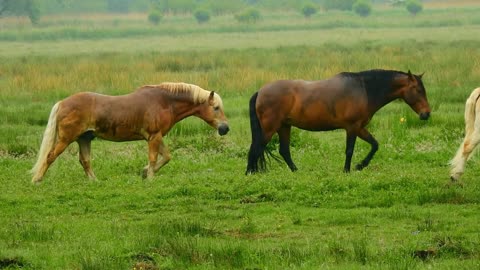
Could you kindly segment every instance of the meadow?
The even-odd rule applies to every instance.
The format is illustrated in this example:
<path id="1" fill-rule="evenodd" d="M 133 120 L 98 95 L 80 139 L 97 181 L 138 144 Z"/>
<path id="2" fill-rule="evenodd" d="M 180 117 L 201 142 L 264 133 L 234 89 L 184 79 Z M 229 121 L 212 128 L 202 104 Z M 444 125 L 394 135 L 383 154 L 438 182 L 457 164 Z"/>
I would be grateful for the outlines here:
<path id="1" fill-rule="evenodd" d="M 238 25 L 224 17 L 201 27 L 188 17 L 166 18 L 160 29 L 153 29 L 135 15 L 126 18 L 102 15 L 44 19 L 44 26 L 33 28 L 17 20 L 0 19 L 0 185 L 0 269 L 404 269 L 474 269 L 480 267 L 480 175 L 478 158 L 470 160 L 463 178 L 464 186 L 449 184 L 448 163 L 462 140 L 464 102 L 472 90 L 480 85 L 480 26 L 472 11 L 478 7 L 426 9 L 416 18 L 397 10 L 377 10 L 378 16 L 358 18 L 348 13 L 321 13 L 307 21 L 295 13 L 273 13 L 256 25 Z M 292 174 L 285 164 L 272 161 L 266 173 L 244 176 L 250 139 L 247 99 L 265 83 L 278 79 L 324 79 L 343 71 L 357 71 L 374 68 L 392 69 L 422 73 L 432 112 L 431 120 L 424 122 L 402 101 L 393 102 L 377 112 L 368 128 L 381 145 L 370 166 L 360 172 L 342 173 L 346 133 L 342 130 L 317 133 L 293 129 L 292 156 L 300 170 Z M 78 146 L 72 144 L 50 169 L 41 185 L 31 185 L 29 171 L 34 163 L 51 107 L 57 101 L 79 91 L 92 91 L 114 95 L 129 93 L 140 85 L 182 80 L 217 92 L 222 96 L 231 131 L 222 137 L 199 119 L 189 118 L 177 124 L 165 139 L 173 158 L 151 181 L 142 180 L 141 171 L 147 160 L 147 147 L 144 141 L 119 143 L 97 140 L 92 143 L 93 169 L 99 180 L 87 181 L 78 160 Z M 368 153 L 369 146 L 358 139 L 353 159 L 354 165 Z M 330 21 L 339 24 L 320 27 Z"/>

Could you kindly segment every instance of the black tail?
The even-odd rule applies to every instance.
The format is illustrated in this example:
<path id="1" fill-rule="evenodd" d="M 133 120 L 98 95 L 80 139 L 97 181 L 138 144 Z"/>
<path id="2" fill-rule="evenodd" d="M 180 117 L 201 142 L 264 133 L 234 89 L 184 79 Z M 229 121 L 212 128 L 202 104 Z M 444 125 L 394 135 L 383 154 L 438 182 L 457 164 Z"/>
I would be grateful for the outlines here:
<path id="1" fill-rule="evenodd" d="M 266 145 L 264 141 L 264 136 L 263 131 L 261 127 L 259 119 L 256 112 L 256 104 L 258 93 L 257 91 L 251 98 L 249 103 L 250 125 L 251 129 L 252 141 L 248 155 L 248 162 L 247 167 L 246 174 L 255 173 L 259 171 L 265 171 L 266 167 L 265 151 Z"/>

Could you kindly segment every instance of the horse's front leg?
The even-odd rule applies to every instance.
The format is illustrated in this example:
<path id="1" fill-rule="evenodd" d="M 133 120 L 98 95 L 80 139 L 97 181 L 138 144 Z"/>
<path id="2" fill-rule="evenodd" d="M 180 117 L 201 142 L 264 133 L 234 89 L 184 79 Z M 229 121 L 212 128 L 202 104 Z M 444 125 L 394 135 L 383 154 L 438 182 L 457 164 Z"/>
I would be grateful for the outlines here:
<path id="1" fill-rule="evenodd" d="M 97 179 L 96 178 L 94 173 L 91 167 L 91 160 L 90 156 L 91 144 L 91 139 L 83 137 L 80 137 L 77 141 L 77 142 L 79 146 L 79 160 L 81 164 L 84 169 L 86 176 L 93 180 Z"/>
<path id="2" fill-rule="evenodd" d="M 344 168 L 344 172 L 348 173 L 349 171 L 350 173 L 351 160 L 353 155 L 356 139 L 357 136 L 355 132 L 347 130 L 346 145 L 346 149 L 345 154 L 346 156 Z"/>
<path id="3" fill-rule="evenodd" d="M 143 174 L 143 178 L 149 179 L 153 177 L 155 172 L 156 172 L 162 167 L 169 162 L 171 158 L 170 153 L 163 141 L 163 135 L 159 132 L 149 138 L 148 144 L 149 152 L 149 163 L 144 169 Z M 160 154 L 161 158 L 162 159 L 158 160 L 158 156 Z"/>
<path id="4" fill-rule="evenodd" d="M 356 165 L 356 170 L 361 170 L 367 166 L 377 151 L 378 149 L 378 143 L 374 137 L 364 128 L 362 129 L 361 129 L 358 135 L 361 139 L 367 142 L 371 145 L 371 149 L 369 153 L 367 155 L 362 161 L 362 162 Z"/>

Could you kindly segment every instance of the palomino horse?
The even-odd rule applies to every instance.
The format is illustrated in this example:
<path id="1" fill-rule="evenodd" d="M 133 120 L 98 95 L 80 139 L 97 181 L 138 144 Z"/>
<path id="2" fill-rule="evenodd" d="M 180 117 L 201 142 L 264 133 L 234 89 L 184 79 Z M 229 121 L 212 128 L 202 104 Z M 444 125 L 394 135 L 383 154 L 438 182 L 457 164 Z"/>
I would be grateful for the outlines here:
<path id="1" fill-rule="evenodd" d="M 451 167 L 450 176 L 452 181 L 458 181 L 461 176 L 464 172 L 466 162 L 469 158 L 471 154 L 476 147 L 480 142 L 480 102 L 478 102 L 480 95 L 480 88 L 476 88 L 469 97 L 466 102 L 464 115 L 465 119 L 465 135 L 464 139 L 457 152 L 454 158 L 450 161 Z"/>
<path id="2" fill-rule="evenodd" d="M 158 85 L 146 85 L 129 94 L 121 96 L 110 96 L 87 92 L 78 93 L 56 103 L 52 108 L 39 152 L 37 161 L 32 170 L 34 183 L 41 181 L 48 168 L 55 160 L 72 142 L 77 141 L 79 148 L 79 158 L 87 176 L 94 180 L 95 176 L 90 165 L 90 156 L 91 140 L 95 137 L 113 141 L 121 141 L 144 140 L 148 141 L 148 165 L 144 168 L 143 177 L 150 178 L 163 166 L 168 163 L 171 157 L 168 149 L 162 139 L 177 122 L 189 116 L 194 115 L 202 119 L 217 130 L 220 135 L 224 135 L 230 130 L 223 109 L 222 97 L 212 91 L 207 91 L 195 85 L 183 83 L 163 83 Z M 157 160 L 159 153 L 162 159 Z"/>
<path id="3" fill-rule="evenodd" d="M 360 170 L 367 166 L 378 149 L 378 143 L 365 127 L 369 122 L 376 111 L 395 99 L 403 99 L 424 121 L 430 117 L 430 108 L 428 103 L 424 86 L 421 79 L 423 75 L 412 75 L 410 71 L 407 73 L 388 70 L 370 70 L 356 73 L 344 72 L 326 80 L 317 81 L 287 80 L 276 81 L 266 85 L 250 98 L 250 120 L 252 136 L 252 141 L 248 156 L 247 174 L 265 170 L 266 165 L 265 154 L 266 146 L 274 134 L 278 132 L 280 147 L 279 152 L 292 171 L 298 170 L 291 157 L 289 148 L 290 140 L 290 132 L 292 126 L 311 131 L 327 131 L 341 128 L 346 130 L 346 158 L 343 171 L 349 172 L 357 136 L 371 145 L 371 150 L 362 162 L 357 165 L 356 169 Z"/>

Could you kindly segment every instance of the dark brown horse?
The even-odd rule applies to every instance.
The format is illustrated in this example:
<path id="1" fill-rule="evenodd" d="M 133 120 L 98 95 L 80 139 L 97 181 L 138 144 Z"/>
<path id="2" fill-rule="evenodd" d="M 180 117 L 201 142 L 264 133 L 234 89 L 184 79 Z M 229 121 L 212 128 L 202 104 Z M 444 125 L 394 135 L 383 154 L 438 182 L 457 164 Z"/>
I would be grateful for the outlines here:
<path id="1" fill-rule="evenodd" d="M 149 178 L 170 160 L 170 153 L 163 141 L 163 137 L 167 134 L 174 124 L 188 116 L 194 115 L 202 119 L 217 130 L 220 135 L 224 135 L 230 130 L 223 109 L 223 105 L 221 97 L 212 91 L 207 91 L 197 86 L 183 83 L 163 83 L 158 85 L 149 85 L 141 87 L 131 94 L 120 96 L 110 96 L 87 92 L 78 93 L 56 103 L 52 108 L 36 163 L 32 170 L 34 183 L 41 181 L 48 168 L 63 151 L 74 141 L 78 142 L 80 162 L 89 178 L 96 178 L 90 166 L 90 156 L 91 140 L 97 137 L 113 141 L 121 141 L 144 140 L 148 142 L 148 154 L 149 164 L 144 168 L 143 176 Z M 161 159 L 156 161 L 160 153 Z"/>
<path id="2" fill-rule="evenodd" d="M 290 142 L 290 132 L 292 126 L 311 131 L 325 131 L 337 129 L 346 129 L 346 158 L 343 171 L 349 172 L 357 136 L 371 145 L 371 150 L 362 162 L 357 165 L 356 169 L 360 170 L 367 166 L 378 149 L 378 143 L 365 127 L 377 111 L 385 105 L 396 99 L 403 99 L 424 121 L 430 117 L 430 109 L 422 79 L 422 75 L 412 75 L 409 70 L 408 73 L 386 70 L 370 70 L 356 73 L 344 72 L 326 80 L 317 81 L 287 80 L 276 81 L 266 85 L 250 98 L 250 120 L 252 136 L 252 141 L 248 156 L 247 174 L 265 170 L 265 152 L 266 146 L 274 134 L 278 132 L 280 147 L 279 152 L 292 171 L 298 170 L 291 158 L 289 146 Z"/>

